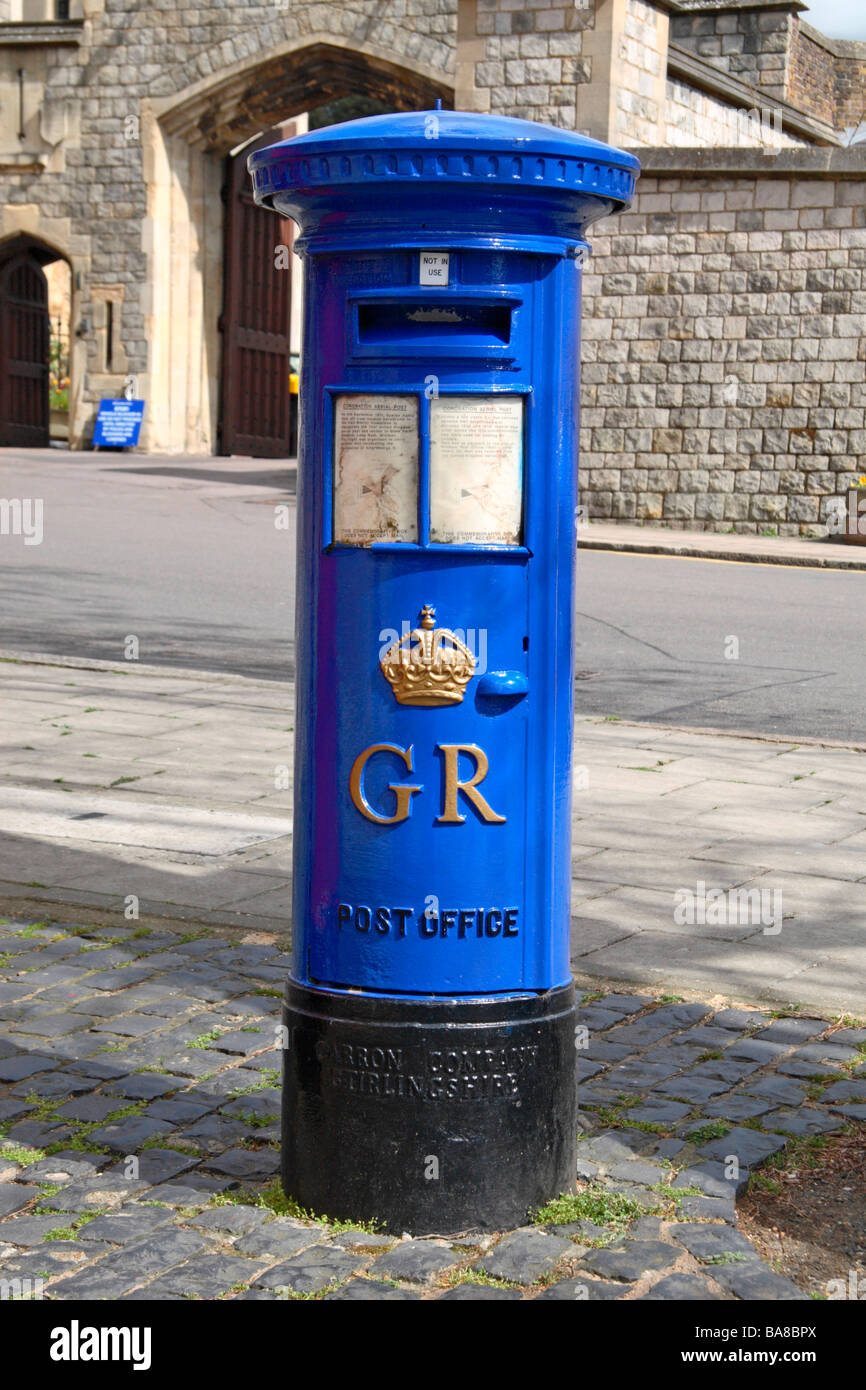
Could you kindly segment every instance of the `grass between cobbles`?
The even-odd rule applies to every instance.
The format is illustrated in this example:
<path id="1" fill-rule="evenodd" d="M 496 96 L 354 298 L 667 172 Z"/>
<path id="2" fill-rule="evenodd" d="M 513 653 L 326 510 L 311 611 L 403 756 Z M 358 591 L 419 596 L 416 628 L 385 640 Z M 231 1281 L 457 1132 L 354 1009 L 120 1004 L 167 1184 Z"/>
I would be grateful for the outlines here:
<path id="1" fill-rule="evenodd" d="M 260 1082 L 236 1089 L 230 1092 L 226 1099 L 232 1100 L 268 1089 L 278 1088 L 281 1083 L 279 1071 L 269 1068 L 262 1070 L 260 1074 L 263 1078 Z"/>
<path id="2" fill-rule="evenodd" d="M 324 1214 L 317 1214 L 302 1207 L 292 1198 L 285 1196 L 279 1180 L 275 1180 L 258 1194 L 242 1188 L 214 1195 L 209 1204 L 209 1208 L 231 1205 L 252 1206 L 269 1210 L 278 1216 L 288 1216 L 298 1220 L 327 1227 L 335 1233 L 357 1230 L 367 1234 L 377 1234 L 382 1223 L 377 1220 L 365 1222 L 332 1218 Z"/>
<path id="3" fill-rule="evenodd" d="M 50 1182 L 38 1182 L 39 1192 L 39 1196 L 37 1202 L 37 1207 L 48 1198 L 53 1196 L 62 1190 L 62 1185 Z"/>
<path id="4" fill-rule="evenodd" d="M 42 1155 L 44 1157 L 50 1157 L 56 1154 L 69 1151 L 106 1155 L 111 1152 L 107 1146 L 97 1144 L 91 1141 L 84 1134 L 77 1134 L 65 1140 L 56 1141 L 46 1147 Z"/>
<path id="5" fill-rule="evenodd" d="M 847 1060 L 841 1064 L 841 1071 L 846 1074 L 852 1071 L 861 1065 L 866 1058 L 866 1042 L 856 1045 L 856 1050 L 860 1056 Z"/>
<path id="6" fill-rule="evenodd" d="M 534 1225 L 564 1225 L 583 1220 L 590 1220 L 599 1225 L 609 1224 L 623 1226 L 642 1216 L 662 1211 L 661 1205 L 651 1210 L 635 1199 L 623 1194 L 610 1192 L 599 1188 L 590 1188 L 582 1192 L 561 1194 L 533 1212 L 530 1217 Z"/>
<path id="7" fill-rule="evenodd" d="M 706 1143 L 713 1139 L 726 1136 L 731 1131 L 731 1125 L 725 1121 L 719 1120 L 704 1125 L 687 1132 L 686 1137 L 689 1142 L 697 1145 Z"/>
<path id="8" fill-rule="evenodd" d="M 20 1145 L 5 1139 L 0 1134 L 0 1158 L 8 1161 L 17 1163 L 25 1167 L 42 1160 L 48 1155 L 46 1150 Z"/>
<path id="9" fill-rule="evenodd" d="M 253 1129 L 258 1129 L 265 1128 L 274 1123 L 276 1117 L 268 1115 L 256 1115 L 255 1113 L 245 1111 L 237 1113 L 236 1118 L 249 1127 Z"/>
<path id="10" fill-rule="evenodd" d="M 863 1019 L 846 1013 L 837 1015 L 833 1022 L 837 1028 L 860 1028 L 866 1026 Z M 861 1048 L 865 1045 L 861 1044 Z"/>
<path id="11" fill-rule="evenodd" d="M 450 1270 L 444 1273 L 437 1282 L 440 1287 L 447 1288 L 457 1287 L 464 1284 L 479 1286 L 503 1288 L 520 1288 L 521 1286 L 514 1282 L 506 1279 L 493 1276 L 471 1268 L 462 1267 Z"/>
<path id="12" fill-rule="evenodd" d="M 140 1114 L 147 1102 L 139 1101 L 120 1105 L 102 1120 L 91 1122 L 70 1122 L 73 1132 L 71 1136 L 54 1142 L 38 1150 L 5 1142 L 0 1131 L 0 1156 L 27 1166 L 59 1152 L 72 1151 L 105 1154 L 109 1152 L 107 1148 L 90 1141 L 89 1134 L 106 1124 Z M 55 1112 L 70 1097 L 43 1097 L 34 1092 L 29 1092 L 26 1102 L 35 1106 L 35 1112 L 30 1112 L 29 1119 L 45 1123 L 49 1123 L 58 1118 Z"/>
<path id="13" fill-rule="evenodd" d="M 91 1212 L 76 1215 L 68 1226 L 53 1228 L 43 1236 L 43 1242 L 55 1240 L 74 1240 L 78 1231 L 98 1217 L 103 1215 L 110 1209 L 106 1207 L 96 1208 Z M 38 1204 L 34 1209 L 34 1214 L 41 1215 L 50 1215 L 55 1214 L 50 1212 L 39 1212 Z"/>
<path id="14" fill-rule="evenodd" d="M 311 1292 L 303 1292 L 286 1288 L 285 1296 L 288 1301 L 318 1301 L 324 1298 L 326 1294 L 337 1291 L 340 1288 L 342 1280 L 335 1280 L 322 1287 L 321 1289 Z"/>
<path id="15" fill-rule="evenodd" d="M 149 1137 L 139 1146 L 142 1151 L 156 1149 L 174 1151 L 188 1158 L 206 1158 L 206 1151 L 200 1148 L 192 1139 L 186 1140 L 181 1136 L 170 1137 L 164 1134 L 157 1134 Z"/>
<path id="16" fill-rule="evenodd" d="M 858 1121 L 851 1121 L 831 1134 L 814 1135 L 790 1138 L 786 1148 L 762 1161 L 761 1169 L 751 1172 L 748 1189 L 762 1191 L 778 1196 L 785 1188 L 781 1179 L 786 1174 L 802 1168 L 814 1169 L 820 1166 L 823 1151 L 831 1141 L 838 1139 L 842 1135 L 851 1136 L 859 1133 Z"/>
<path id="17" fill-rule="evenodd" d="M 826 1074 L 811 1078 L 807 1086 L 806 1094 L 806 1098 L 810 1100 L 819 1100 L 824 1091 L 832 1084 L 840 1080 L 839 1074 L 834 1073 L 832 1074 Z"/>
<path id="18" fill-rule="evenodd" d="M 28 939 L 34 937 L 40 932 L 51 929 L 51 924 L 46 921 L 32 923 L 12 934 L 18 938 Z M 58 929 L 49 940 L 54 940 L 65 937 L 65 933 Z"/>

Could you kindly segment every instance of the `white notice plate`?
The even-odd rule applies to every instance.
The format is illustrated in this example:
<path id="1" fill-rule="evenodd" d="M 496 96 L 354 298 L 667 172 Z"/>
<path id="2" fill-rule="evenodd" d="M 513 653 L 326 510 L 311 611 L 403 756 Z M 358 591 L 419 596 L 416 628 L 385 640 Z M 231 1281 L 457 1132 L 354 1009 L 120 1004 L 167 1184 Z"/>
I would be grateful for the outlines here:
<path id="1" fill-rule="evenodd" d="M 417 542 L 418 436 L 418 404 L 415 396 L 376 394 L 344 394 L 336 397 L 334 429 L 334 539 L 337 544 L 364 545 L 376 542 Z"/>
<path id="2" fill-rule="evenodd" d="M 430 401 L 430 538 L 432 542 L 457 544 L 488 543 L 520 545 L 522 532 L 523 451 L 523 398 L 518 396 L 438 396 Z"/>
<path id="3" fill-rule="evenodd" d="M 422 250 L 419 254 L 419 284 L 447 286 L 449 282 L 450 253 L 444 252 L 427 252 Z"/>

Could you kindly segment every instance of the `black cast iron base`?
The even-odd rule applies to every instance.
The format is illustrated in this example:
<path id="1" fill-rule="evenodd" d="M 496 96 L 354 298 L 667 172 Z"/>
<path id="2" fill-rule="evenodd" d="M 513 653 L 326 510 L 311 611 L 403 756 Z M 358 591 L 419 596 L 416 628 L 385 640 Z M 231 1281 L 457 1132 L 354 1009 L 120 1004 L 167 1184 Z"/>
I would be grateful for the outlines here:
<path id="1" fill-rule="evenodd" d="M 282 1020 L 288 1030 L 283 1069 L 282 1174 L 284 1190 L 306 1209 L 337 1218 L 379 1222 L 389 1232 L 418 1234 L 469 1229 L 501 1229 L 522 1225 L 531 1209 L 574 1186 L 576 1160 L 576 1065 L 573 987 L 569 986 L 526 998 L 430 1002 L 313 991 L 289 980 Z"/>

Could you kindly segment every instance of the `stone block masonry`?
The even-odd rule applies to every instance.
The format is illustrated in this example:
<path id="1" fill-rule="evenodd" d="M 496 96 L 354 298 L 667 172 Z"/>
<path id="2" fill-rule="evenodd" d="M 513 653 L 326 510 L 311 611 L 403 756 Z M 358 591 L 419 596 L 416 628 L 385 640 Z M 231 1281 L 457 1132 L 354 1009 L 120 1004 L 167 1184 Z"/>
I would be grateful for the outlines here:
<path id="1" fill-rule="evenodd" d="M 779 163 L 757 152 L 739 171 L 713 173 L 699 150 L 677 158 L 669 151 L 641 151 L 645 170 L 632 211 L 594 229 L 593 254 L 584 273 L 581 464 L 581 496 L 589 516 L 659 523 L 678 528 L 819 535 L 833 503 L 866 469 L 866 169 L 854 177 L 810 177 L 811 154 L 789 154 L 790 174 L 771 176 Z"/>
<path id="2" fill-rule="evenodd" d="M 672 15 L 671 39 L 734 77 L 746 82 L 767 95 L 785 99 L 786 93 L 790 32 L 797 5 L 789 0 L 771 0 L 763 5 L 722 7 L 709 4 L 689 7 L 688 12 Z"/>

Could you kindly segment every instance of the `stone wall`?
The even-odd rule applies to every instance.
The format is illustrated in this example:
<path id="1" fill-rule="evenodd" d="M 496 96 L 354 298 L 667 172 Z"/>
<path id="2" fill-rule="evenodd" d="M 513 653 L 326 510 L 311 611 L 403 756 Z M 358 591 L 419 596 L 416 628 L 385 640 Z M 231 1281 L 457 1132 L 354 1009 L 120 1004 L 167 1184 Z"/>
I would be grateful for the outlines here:
<path id="1" fill-rule="evenodd" d="M 788 97 L 792 103 L 819 114 L 822 109 L 830 113 L 825 117 L 841 129 L 855 128 L 866 119 L 866 42 L 830 40 L 800 19 L 795 19 L 792 31 Z"/>
<path id="2" fill-rule="evenodd" d="M 459 0 L 458 20 L 461 54 L 458 66 L 455 103 L 458 108 L 494 112 L 549 123 L 567 129 L 576 128 L 576 88 L 590 79 L 591 67 L 582 56 L 583 31 L 594 24 L 595 12 L 592 0 L 578 6 L 573 0 L 543 0 L 529 5 L 522 0 Z"/>
<path id="3" fill-rule="evenodd" d="M 792 11 L 800 8 L 796 0 L 765 0 L 764 4 L 751 7 L 722 8 L 711 4 L 690 6 L 687 13 L 674 13 L 671 17 L 671 42 L 689 50 L 731 76 L 745 82 L 770 96 L 785 100 L 787 88 L 787 54 Z"/>
<path id="4" fill-rule="evenodd" d="M 665 135 L 667 143 L 674 146 L 708 146 L 760 148 L 765 147 L 782 148 L 803 145 L 802 141 L 787 133 L 782 127 L 782 120 L 778 109 L 737 107 L 724 102 L 681 81 L 668 79 L 666 86 Z"/>
<path id="5" fill-rule="evenodd" d="M 658 136 L 659 124 L 663 121 L 666 101 L 665 85 L 668 25 L 667 16 L 655 7 L 640 0 L 626 0 L 622 33 L 619 40 L 616 71 L 614 129 L 611 137 L 615 142 L 633 145 L 654 144 Z"/>
<path id="6" fill-rule="evenodd" d="M 697 159 L 693 170 L 654 174 L 650 156 L 633 211 L 592 229 L 593 254 L 584 274 L 581 463 L 582 500 L 590 516 L 665 523 L 671 527 L 757 531 L 773 526 L 781 534 L 811 533 L 826 514 L 830 497 L 843 493 L 865 467 L 866 421 L 866 167 L 858 178 L 767 177 L 744 170 L 740 176 L 703 175 Z"/>
<path id="7" fill-rule="evenodd" d="M 792 28 L 790 68 L 787 92 L 788 98 L 792 103 L 831 123 L 835 123 L 836 111 L 836 61 L 825 45 L 814 41 L 796 20 Z"/>

